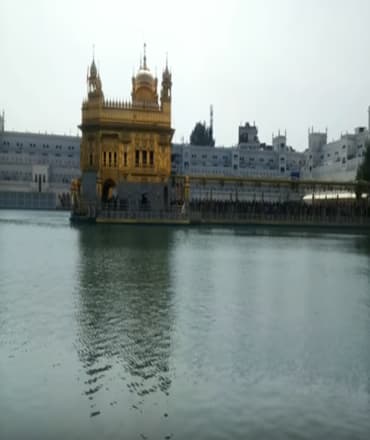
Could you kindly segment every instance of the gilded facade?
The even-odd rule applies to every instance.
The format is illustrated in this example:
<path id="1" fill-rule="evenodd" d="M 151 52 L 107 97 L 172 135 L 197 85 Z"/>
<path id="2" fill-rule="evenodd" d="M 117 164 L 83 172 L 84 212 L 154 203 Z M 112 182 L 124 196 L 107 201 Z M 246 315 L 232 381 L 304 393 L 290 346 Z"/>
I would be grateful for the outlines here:
<path id="1" fill-rule="evenodd" d="M 81 154 L 82 195 L 85 200 L 107 201 L 115 197 L 135 208 L 139 208 L 143 205 L 160 208 L 168 205 L 169 191 L 168 185 L 171 172 L 171 141 L 174 131 L 171 126 L 171 97 L 172 79 L 167 63 L 163 71 L 160 92 L 158 97 L 158 80 L 148 68 L 146 55 L 144 46 L 144 56 L 137 73 L 132 78 L 131 101 L 108 100 L 104 96 L 101 78 L 93 59 L 88 74 L 88 95 L 82 106 L 82 122 L 80 126 L 82 131 Z"/>

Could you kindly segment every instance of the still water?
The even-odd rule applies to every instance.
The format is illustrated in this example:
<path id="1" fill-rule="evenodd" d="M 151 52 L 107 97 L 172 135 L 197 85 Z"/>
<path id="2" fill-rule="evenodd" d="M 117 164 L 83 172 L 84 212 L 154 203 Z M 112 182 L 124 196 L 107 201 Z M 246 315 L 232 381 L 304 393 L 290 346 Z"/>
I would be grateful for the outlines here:
<path id="1" fill-rule="evenodd" d="M 191 228 L 128 226 L 98 226 L 70 227 L 67 213 L 0 211 L 0 439 L 247 439 L 251 438 L 312 439 L 370 439 L 370 237 L 365 235 L 289 232 L 285 230 L 242 228 Z"/>

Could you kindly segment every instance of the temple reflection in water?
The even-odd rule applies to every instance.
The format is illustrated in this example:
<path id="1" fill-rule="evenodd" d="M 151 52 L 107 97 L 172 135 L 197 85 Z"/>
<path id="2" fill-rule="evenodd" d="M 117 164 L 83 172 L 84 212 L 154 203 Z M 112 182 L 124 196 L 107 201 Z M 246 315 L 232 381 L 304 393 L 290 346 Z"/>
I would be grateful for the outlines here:
<path id="1" fill-rule="evenodd" d="M 127 383 L 128 390 L 139 398 L 134 402 L 140 403 L 140 397 L 150 393 L 161 392 L 168 393 L 171 383 L 171 375 L 169 369 L 169 360 L 171 352 L 171 330 L 174 322 L 169 274 L 169 257 L 172 240 L 171 228 L 142 228 L 139 233 L 132 233 L 131 228 L 114 228 L 104 227 L 92 230 L 90 226 L 79 230 L 79 251 L 80 255 L 79 272 L 80 276 L 78 318 L 79 327 L 78 354 L 87 376 L 85 394 L 93 401 L 101 388 L 105 387 L 112 375 L 122 377 L 122 384 Z"/>

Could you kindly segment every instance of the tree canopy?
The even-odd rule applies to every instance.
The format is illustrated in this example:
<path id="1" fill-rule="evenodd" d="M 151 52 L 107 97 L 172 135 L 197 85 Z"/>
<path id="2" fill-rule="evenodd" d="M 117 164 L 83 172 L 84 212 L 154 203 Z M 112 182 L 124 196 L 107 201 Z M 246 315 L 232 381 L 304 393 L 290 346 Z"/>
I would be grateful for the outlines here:
<path id="1" fill-rule="evenodd" d="M 370 182 L 370 141 L 368 141 L 365 146 L 366 150 L 365 151 L 365 156 L 363 161 L 361 165 L 359 166 L 356 179 L 359 181 L 365 181 Z"/>
<path id="2" fill-rule="evenodd" d="M 355 190 L 356 195 L 357 199 L 360 199 L 363 193 L 367 191 L 367 185 L 364 185 L 364 182 L 370 182 L 370 141 L 367 141 L 365 145 L 366 151 L 365 149 L 365 154 L 364 159 L 362 163 L 358 168 L 356 178 L 357 182 Z"/>
<path id="3" fill-rule="evenodd" d="M 212 128 L 206 126 L 206 123 L 197 122 L 190 136 L 190 141 L 191 145 L 208 146 L 214 146 L 215 142 L 213 138 Z"/>

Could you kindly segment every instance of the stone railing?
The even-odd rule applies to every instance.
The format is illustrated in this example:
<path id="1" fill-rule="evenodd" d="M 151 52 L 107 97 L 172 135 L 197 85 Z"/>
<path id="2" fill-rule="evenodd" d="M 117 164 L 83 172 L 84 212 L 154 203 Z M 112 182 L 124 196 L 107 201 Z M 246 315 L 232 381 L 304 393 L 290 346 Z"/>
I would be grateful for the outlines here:
<path id="1" fill-rule="evenodd" d="M 180 212 L 182 211 L 176 210 L 131 210 L 109 209 L 102 209 L 99 213 L 99 218 L 118 219 L 146 220 L 186 220 L 190 217 L 185 213 Z"/>
<path id="2" fill-rule="evenodd" d="M 312 215 L 308 215 L 288 213 L 276 213 L 272 214 L 264 213 L 209 213 L 192 211 L 189 217 L 191 223 L 215 223 L 256 224 L 269 224 L 294 225 L 312 225 L 323 226 L 327 225 L 334 226 L 365 226 L 370 228 L 370 217 L 362 216 L 337 216 L 321 214 Z"/>

